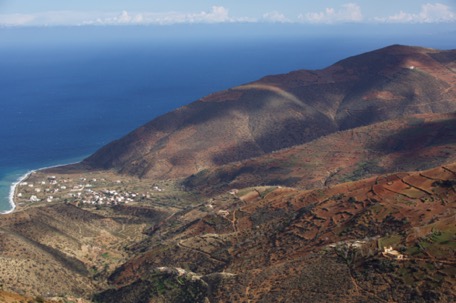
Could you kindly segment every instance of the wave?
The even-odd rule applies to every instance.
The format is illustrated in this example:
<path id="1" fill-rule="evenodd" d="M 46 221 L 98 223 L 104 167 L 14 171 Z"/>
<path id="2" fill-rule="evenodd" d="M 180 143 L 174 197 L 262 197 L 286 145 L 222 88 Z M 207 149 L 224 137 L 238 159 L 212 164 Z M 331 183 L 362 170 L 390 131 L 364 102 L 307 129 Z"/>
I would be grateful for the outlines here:
<path id="1" fill-rule="evenodd" d="M 14 201 L 14 199 L 16 191 L 17 186 L 24 181 L 32 174 L 38 171 L 63 166 L 80 163 L 80 161 L 76 162 L 71 163 L 54 165 L 41 168 L 35 170 L 31 170 L 26 173 L 17 179 L 17 181 L 11 184 L 10 188 L 9 197 L 9 203 L 11 207 L 11 209 L 3 212 L 0 212 L 0 214 L 7 214 L 12 213 L 16 209 L 16 205 Z"/>

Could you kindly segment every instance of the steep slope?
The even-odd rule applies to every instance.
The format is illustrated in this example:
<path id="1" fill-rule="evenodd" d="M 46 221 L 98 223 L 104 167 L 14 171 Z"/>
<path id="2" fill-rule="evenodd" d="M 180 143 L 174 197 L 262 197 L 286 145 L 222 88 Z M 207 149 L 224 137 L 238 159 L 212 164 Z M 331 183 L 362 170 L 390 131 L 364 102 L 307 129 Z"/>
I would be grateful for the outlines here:
<path id="1" fill-rule="evenodd" d="M 70 295 L 81 297 L 88 296 L 98 289 L 103 289 L 105 276 L 117 266 L 128 259 L 129 255 L 123 247 L 143 238 L 142 231 L 146 224 L 163 218 L 164 214 L 154 210 L 154 216 L 150 215 L 151 210 L 147 208 L 130 208 L 126 207 L 108 210 L 92 211 L 82 209 L 70 204 L 59 203 L 29 208 L 25 210 L 2 216 L 0 223 L 0 284 L 3 290 L 16 292 L 32 296 L 59 297 Z M 143 214 L 137 217 L 132 214 L 132 210 Z"/>
<path id="2" fill-rule="evenodd" d="M 146 252 L 124 264 L 110 278 L 113 288 L 95 296 L 98 302 L 111 302 L 114 298 L 120 302 L 155 302 L 180 298 L 187 302 L 203 302 L 207 299 L 216 302 L 363 302 L 453 302 L 455 298 L 455 254 L 456 232 L 454 223 L 456 196 L 456 163 L 425 171 L 378 176 L 369 179 L 341 184 L 331 188 L 303 191 L 289 188 L 259 187 L 239 191 L 236 195 L 224 195 L 213 199 L 205 206 L 192 209 L 153 232 L 137 249 Z M 391 245 L 393 253 L 383 253 Z M 397 255 L 405 256 L 399 260 Z"/>
<path id="3" fill-rule="evenodd" d="M 21 295 L 15 293 L 11 293 L 3 291 L 0 290 L 0 302 L 5 303 L 29 302 L 46 303 L 54 302 L 56 301 L 51 301 L 45 300 L 40 296 L 38 296 L 34 298 Z"/>
<path id="4" fill-rule="evenodd" d="M 124 137 L 104 147 L 82 163 L 92 168 L 113 169 L 119 172 L 149 178 L 168 178 L 185 177 L 203 169 L 246 159 L 306 142 L 337 131 L 419 113 L 446 113 L 456 111 L 455 69 L 456 51 L 444 51 L 396 45 L 343 60 L 323 70 L 311 71 L 302 70 L 283 75 L 269 76 L 255 82 L 214 94 L 153 120 Z"/>
<path id="5" fill-rule="evenodd" d="M 185 179 L 183 183 L 188 189 L 196 190 L 210 196 L 219 193 L 233 189 L 261 185 L 277 185 L 290 186 L 308 189 L 321 187 L 364 178 L 380 173 L 390 173 L 398 171 L 406 171 L 421 170 L 456 161 L 456 114 L 426 114 L 391 120 L 349 130 L 334 133 L 310 142 L 273 153 L 242 161 L 204 170 Z"/>

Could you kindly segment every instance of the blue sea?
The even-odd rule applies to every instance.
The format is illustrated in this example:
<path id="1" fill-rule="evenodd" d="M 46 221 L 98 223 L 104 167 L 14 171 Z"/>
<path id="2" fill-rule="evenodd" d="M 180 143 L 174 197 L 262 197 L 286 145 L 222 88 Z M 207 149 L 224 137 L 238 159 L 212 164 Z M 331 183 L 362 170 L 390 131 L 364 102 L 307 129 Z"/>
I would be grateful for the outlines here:
<path id="1" fill-rule="evenodd" d="M 11 185 L 27 172 L 38 168 L 79 161 L 107 143 L 124 135 L 155 117 L 214 92 L 252 81 L 269 74 L 285 73 L 297 69 L 320 69 L 347 57 L 396 43 L 447 49 L 454 48 L 455 32 L 444 27 L 432 29 L 423 26 L 423 32 L 405 28 L 400 31 L 347 27 L 343 33 L 328 27 L 323 29 L 306 26 L 278 25 L 181 25 L 177 26 L 108 27 L 0 28 L 0 212 L 11 209 L 8 197 Z"/>

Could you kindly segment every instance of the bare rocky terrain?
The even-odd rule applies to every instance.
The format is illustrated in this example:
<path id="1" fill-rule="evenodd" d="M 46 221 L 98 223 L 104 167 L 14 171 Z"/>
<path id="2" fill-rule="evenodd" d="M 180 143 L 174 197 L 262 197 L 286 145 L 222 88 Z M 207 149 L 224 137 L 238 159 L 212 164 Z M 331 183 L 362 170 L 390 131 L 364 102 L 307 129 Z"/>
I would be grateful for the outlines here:
<path id="1" fill-rule="evenodd" d="M 341 184 L 330 188 L 306 191 L 289 188 L 268 187 L 248 188 L 233 194 L 227 194 L 215 197 L 205 207 L 209 212 L 199 207 L 179 216 L 177 227 L 174 221 L 153 232 L 149 238 L 138 244 L 137 249 L 145 252 L 123 265 L 111 275 L 109 281 L 117 288 L 102 293 L 96 297 L 106 303 L 118 296 L 125 298 L 125 302 L 146 302 L 152 297 L 149 291 L 159 288 L 158 276 L 171 283 L 180 277 L 186 283 L 198 281 L 199 296 L 206 296 L 210 301 L 237 302 L 259 301 L 264 302 L 361 302 L 365 301 L 380 302 L 452 302 L 455 297 L 455 236 L 454 213 L 456 165 L 452 164 L 418 173 L 401 173 Z M 394 255 L 383 255 L 385 248 L 390 246 L 399 251 L 403 260 Z M 141 291 L 131 286 L 137 283 L 148 283 L 147 291 Z M 162 296 L 178 285 L 166 287 L 165 283 Z M 170 268 L 164 272 L 157 269 L 164 267 Z"/>
<path id="2" fill-rule="evenodd" d="M 156 119 L 103 148 L 80 164 L 60 167 L 35 172 L 17 186 L 15 191 L 16 211 L 1 217 L 0 225 L 0 302 L 7 302 L 395 302 L 456 302 L 456 90 L 456 52 L 396 45 L 343 60 L 323 70 L 313 71 L 300 70 L 283 75 L 268 76 L 255 82 L 214 94 Z"/>

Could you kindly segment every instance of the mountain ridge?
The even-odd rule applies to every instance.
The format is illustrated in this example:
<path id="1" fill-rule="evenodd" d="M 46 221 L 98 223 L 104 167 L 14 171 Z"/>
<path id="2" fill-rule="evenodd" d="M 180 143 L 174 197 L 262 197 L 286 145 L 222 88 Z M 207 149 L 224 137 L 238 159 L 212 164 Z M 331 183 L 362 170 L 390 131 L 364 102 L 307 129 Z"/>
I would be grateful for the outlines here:
<path id="1" fill-rule="evenodd" d="M 120 139 L 102 148 L 93 155 L 84 160 L 83 164 L 94 168 L 113 169 L 119 172 L 146 178 L 169 178 L 184 177 L 204 169 L 246 159 L 307 142 L 337 131 L 414 114 L 427 113 L 442 113 L 456 111 L 454 66 L 456 51 L 441 51 L 397 45 L 348 58 L 322 70 L 312 71 L 300 70 L 281 75 L 268 76 L 254 82 L 210 95 L 155 119 Z"/>

